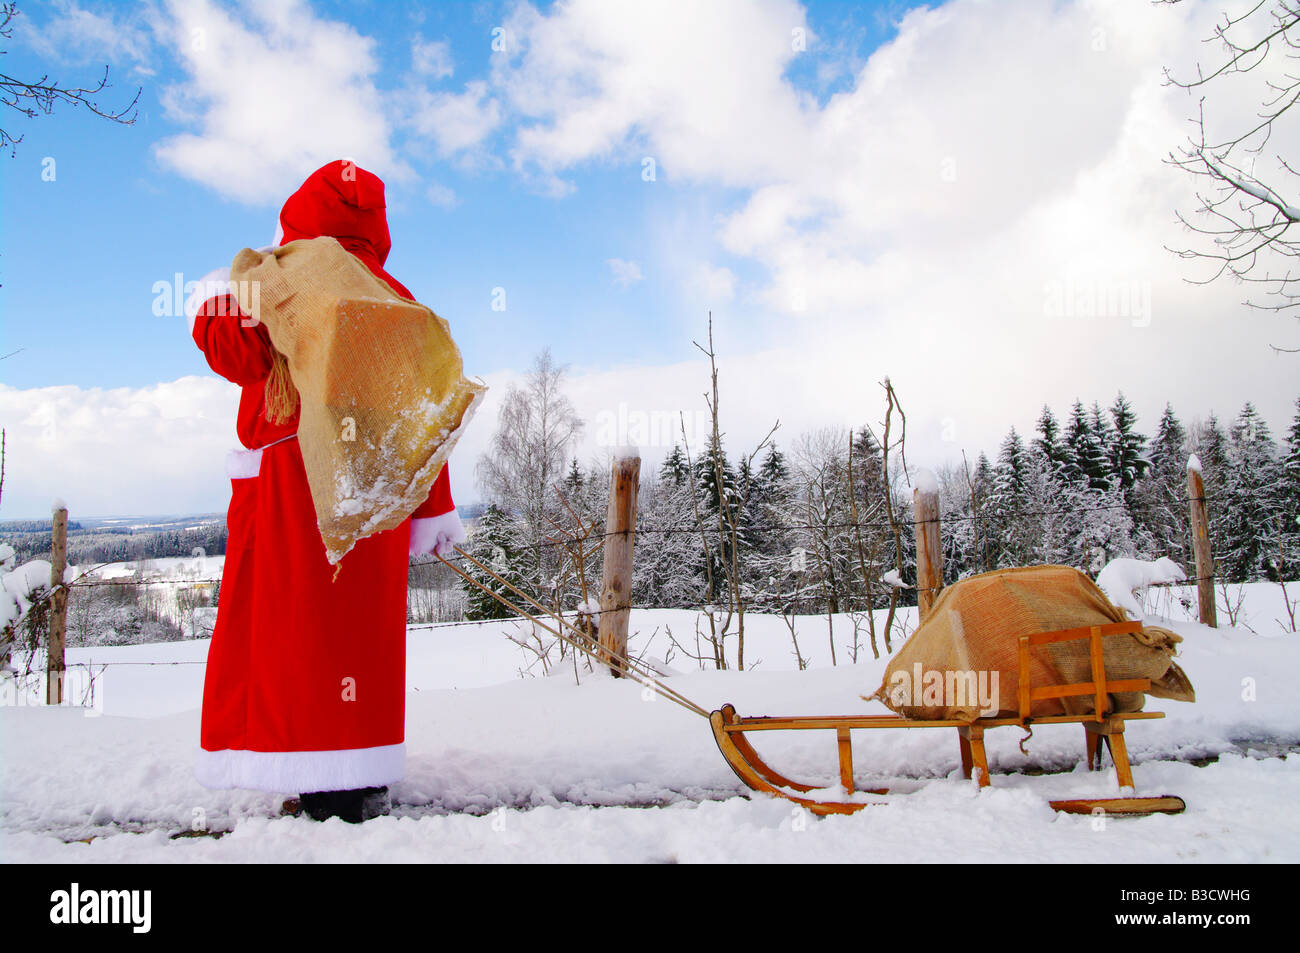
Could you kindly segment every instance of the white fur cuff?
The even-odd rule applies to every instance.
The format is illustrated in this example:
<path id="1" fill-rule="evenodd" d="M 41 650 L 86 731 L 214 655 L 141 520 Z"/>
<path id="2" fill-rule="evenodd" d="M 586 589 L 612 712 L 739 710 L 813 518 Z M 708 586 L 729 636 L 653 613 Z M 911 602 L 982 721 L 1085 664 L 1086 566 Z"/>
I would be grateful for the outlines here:
<path id="1" fill-rule="evenodd" d="M 451 545 L 458 545 L 466 540 L 467 533 L 455 509 L 432 518 L 417 518 L 411 520 L 411 537 L 409 551 L 411 555 L 423 555 L 437 551 L 443 556 L 449 555 Z"/>

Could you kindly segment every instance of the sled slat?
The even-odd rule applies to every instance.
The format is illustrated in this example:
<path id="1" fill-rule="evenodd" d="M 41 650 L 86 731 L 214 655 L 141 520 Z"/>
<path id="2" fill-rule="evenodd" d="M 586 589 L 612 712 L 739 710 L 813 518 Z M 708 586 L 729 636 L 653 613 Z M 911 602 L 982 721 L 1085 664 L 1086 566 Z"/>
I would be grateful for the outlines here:
<path id="1" fill-rule="evenodd" d="M 1088 695 L 1095 695 L 1094 683 L 1089 682 L 1057 686 L 1050 686 L 1032 689 L 1031 700 Z M 1148 691 L 1151 686 L 1149 679 L 1140 678 L 1101 683 L 1107 693 Z"/>
<path id="2" fill-rule="evenodd" d="M 1030 645 L 1039 645 L 1090 638 L 1095 628 L 1102 637 L 1126 634 L 1138 634 L 1142 629 L 1142 624 L 1138 622 L 1120 622 L 1091 627 L 1084 627 L 1050 632 L 1029 634 L 1021 637 L 1028 640 Z"/>
<path id="3" fill-rule="evenodd" d="M 946 720 L 910 720 L 897 715 L 882 716 L 794 716 L 790 717 L 744 716 L 725 724 L 722 729 L 729 733 L 772 730 L 836 730 L 840 728 L 857 729 L 945 727 L 963 727 L 973 723 L 968 721 Z M 1078 723 L 1083 716 L 1075 715 L 1037 716 L 1023 720 L 1014 717 L 1004 718 L 978 719 L 978 723 L 986 727 L 993 727 L 1028 724 Z M 1166 717 L 1164 712 L 1124 712 L 1113 716 L 1128 719 L 1156 719 Z"/>
<path id="4" fill-rule="evenodd" d="M 1056 811 L 1073 814 L 1091 814 L 1095 812 L 1120 815 L 1146 815 L 1155 813 L 1176 814 L 1185 810 L 1186 806 L 1184 800 L 1175 796 L 1166 795 L 1147 797 L 1086 799 L 1049 801 L 1050 806 Z"/>

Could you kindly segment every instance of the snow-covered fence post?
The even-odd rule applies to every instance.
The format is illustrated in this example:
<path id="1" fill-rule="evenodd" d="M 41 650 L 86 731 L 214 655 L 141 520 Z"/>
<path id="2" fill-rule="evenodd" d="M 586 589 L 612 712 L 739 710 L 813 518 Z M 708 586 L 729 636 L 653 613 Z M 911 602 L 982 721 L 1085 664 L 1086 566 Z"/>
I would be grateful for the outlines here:
<path id="1" fill-rule="evenodd" d="M 939 491 L 937 479 L 930 470 L 922 470 L 917 473 L 914 491 L 914 527 L 917 567 L 918 621 L 924 621 L 943 585 L 939 514 Z"/>
<path id="2" fill-rule="evenodd" d="M 633 571 L 633 559 L 640 466 L 641 461 L 638 452 L 624 450 L 615 457 L 612 465 L 604 544 L 599 629 L 599 640 L 602 661 L 609 665 L 612 674 L 617 677 L 622 674 L 621 665 L 615 662 L 611 653 L 626 657 Z"/>
<path id="3" fill-rule="evenodd" d="M 1208 530 L 1208 520 L 1200 460 L 1193 454 L 1187 463 L 1189 507 L 1196 569 L 1200 623 L 1212 627 L 1217 627 L 1217 613 L 1214 588 L 1214 565 Z"/>
<path id="4" fill-rule="evenodd" d="M 67 507 L 57 499 L 54 504 L 52 519 L 51 589 L 47 647 L 47 682 L 46 705 L 60 705 L 63 700 L 63 686 L 65 667 L 65 649 L 67 589 L 64 583 L 67 555 Z"/>

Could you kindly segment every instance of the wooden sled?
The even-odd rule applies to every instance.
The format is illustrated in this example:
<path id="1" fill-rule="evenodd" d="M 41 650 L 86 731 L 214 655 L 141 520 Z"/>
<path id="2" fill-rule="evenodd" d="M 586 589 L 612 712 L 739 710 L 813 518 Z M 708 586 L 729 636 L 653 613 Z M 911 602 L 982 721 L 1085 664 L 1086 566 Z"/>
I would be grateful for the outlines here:
<path id="1" fill-rule="evenodd" d="M 971 721 L 943 720 L 912 720 L 899 715 L 868 716 L 740 717 L 731 704 L 711 713 L 710 719 L 718 748 L 737 775 L 749 788 L 801 804 L 817 815 L 851 814 L 875 802 L 854 795 L 887 795 L 888 788 L 856 792 L 851 737 L 852 730 L 888 728 L 957 728 L 963 775 L 976 778 L 981 787 L 991 785 L 983 735 L 987 728 L 1015 725 L 1024 728 L 1038 724 L 1077 723 L 1083 724 L 1089 770 L 1100 770 L 1103 747 L 1110 752 L 1121 792 L 1135 788 L 1124 737 L 1126 721 L 1164 718 L 1161 712 L 1106 713 L 1108 692 L 1144 692 L 1150 689 L 1150 679 L 1107 680 L 1101 639 L 1140 631 L 1141 623 L 1127 622 L 1021 636 L 1019 640 L 1019 692 L 1018 717 L 982 718 Z M 834 730 L 839 752 L 839 792 L 795 781 L 775 771 L 759 755 L 747 737 L 750 732 L 777 730 Z M 1090 639 L 1091 682 L 1035 687 L 1030 684 L 1030 646 L 1078 639 Z M 1076 814 L 1146 815 L 1154 813 L 1177 814 L 1186 809 L 1182 798 L 1166 795 L 1060 800 L 1048 802 L 1057 811 Z M 1095 713 L 1031 717 L 1029 713 L 1035 700 L 1092 695 Z"/>

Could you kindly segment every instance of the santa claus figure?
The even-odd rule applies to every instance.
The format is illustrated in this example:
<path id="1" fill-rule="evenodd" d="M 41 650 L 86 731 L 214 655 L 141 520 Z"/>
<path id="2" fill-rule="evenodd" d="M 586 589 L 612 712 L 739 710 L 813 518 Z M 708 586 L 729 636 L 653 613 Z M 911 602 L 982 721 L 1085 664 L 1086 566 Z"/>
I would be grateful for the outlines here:
<path id="1" fill-rule="evenodd" d="M 283 399 L 269 401 L 267 386 L 277 359 L 266 329 L 242 313 L 234 296 L 225 290 L 229 270 L 209 276 L 191 301 L 192 335 L 214 372 L 241 386 L 236 432 L 245 450 L 231 451 L 227 463 L 233 493 L 228 512 L 228 541 L 217 617 L 207 660 L 197 777 L 205 786 L 299 793 L 305 812 L 319 820 L 334 814 L 352 822 L 387 811 L 387 787 L 404 775 L 405 632 L 408 555 L 447 552 L 466 537 L 453 504 L 445 465 L 425 502 L 401 526 L 360 540 L 336 567 L 328 564 L 297 439 L 298 409 L 285 409 Z M 318 169 L 282 206 L 276 244 L 330 235 L 402 297 L 413 296 L 383 268 L 390 249 L 383 181 L 351 162 L 339 160 Z"/>

